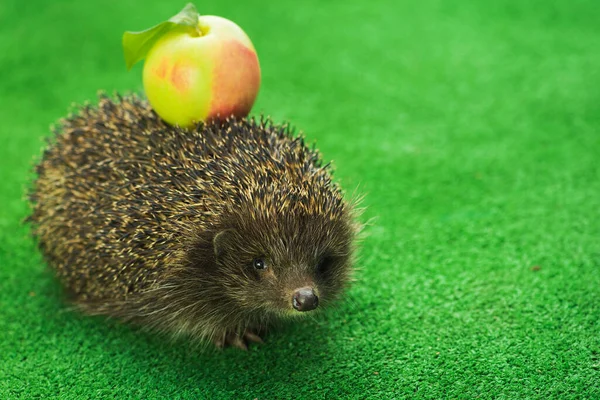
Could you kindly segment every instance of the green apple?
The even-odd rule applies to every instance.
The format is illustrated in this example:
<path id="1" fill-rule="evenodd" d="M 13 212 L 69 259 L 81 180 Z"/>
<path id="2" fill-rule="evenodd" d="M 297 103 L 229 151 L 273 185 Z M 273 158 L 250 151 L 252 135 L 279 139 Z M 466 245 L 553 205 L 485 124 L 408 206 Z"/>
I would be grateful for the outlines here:
<path id="1" fill-rule="evenodd" d="M 126 32 L 123 39 L 126 60 L 129 68 L 139 60 L 146 58 L 143 70 L 143 84 L 146 95 L 155 112 L 168 123 L 185 127 L 191 126 L 198 122 L 214 119 L 224 119 L 232 115 L 239 117 L 245 116 L 250 112 L 259 90 L 261 78 L 259 62 L 254 46 L 242 29 L 232 21 L 216 16 L 199 16 L 193 4 L 188 4 L 181 12 L 166 22 L 143 32 L 137 33 Z"/>

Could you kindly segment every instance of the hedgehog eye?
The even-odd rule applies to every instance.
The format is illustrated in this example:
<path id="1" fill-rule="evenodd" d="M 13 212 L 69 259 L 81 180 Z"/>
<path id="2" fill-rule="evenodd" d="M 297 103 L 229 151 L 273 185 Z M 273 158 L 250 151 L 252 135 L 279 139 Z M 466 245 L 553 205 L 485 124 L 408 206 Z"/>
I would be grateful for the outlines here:
<path id="1" fill-rule="evenodd" d="M 332 256 L 324 256 L 318 261 L 316 269 L 318 274 L 324 274 L 328 272 L 331 268 L 335 261 L 334 257 Z"/>
<path id="2" fill-rule="evenodd" d="M 255 258 L 252 263 L 254 268 L 259 270 L 266 269 L 266 264 L 264 260 L 265 259 L 259 258 Z"/>

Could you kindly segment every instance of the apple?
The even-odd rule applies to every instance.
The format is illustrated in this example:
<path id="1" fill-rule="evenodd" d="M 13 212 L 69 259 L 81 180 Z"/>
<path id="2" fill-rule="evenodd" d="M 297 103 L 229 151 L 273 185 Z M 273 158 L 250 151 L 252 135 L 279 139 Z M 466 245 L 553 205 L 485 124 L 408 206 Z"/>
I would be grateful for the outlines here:
<path id="1" fill-rule="evenodd" d="M 250 112 L 259 90 L 261 78 L 260 66 L 255 48 L 246 33 L 234 22 L 218 16 L 199 16 L 193 4 L 188 4 L 182 11 L 168 21 L 145 32 L 124 34 L 143 36 L 129 37 L 129 51 L 136 54 L 128 60 L 126 40 L 125 35 L 123 42 L 129 67 L 145 56 L 143 71 L 143 84 L 146 96 L 156 113 L 168 123 L 185 127 L 193 126 L 197 122 L 215 119 L 224 119 L 230 116 L 243 117 Z"/>

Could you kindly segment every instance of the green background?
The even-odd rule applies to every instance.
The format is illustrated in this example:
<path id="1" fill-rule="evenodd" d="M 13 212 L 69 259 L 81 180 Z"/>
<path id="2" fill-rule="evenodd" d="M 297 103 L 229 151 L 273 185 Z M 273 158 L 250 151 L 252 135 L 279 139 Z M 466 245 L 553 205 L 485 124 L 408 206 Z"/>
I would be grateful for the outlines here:
<path id="1" fill-rule="evenodd" d="M 237 22 L 251 36 L 260 56 L 264 81 L 253 113 L 267 113 L 278 121 L 290 120 L 321 148 L 326 159 L 335 159 L 337 180 L 349 191 L 365 192 L 366 219 L 374 218 L 360 253 L 358 280 L 340 307 L 268 335 L 266 344 L 249 350 L 200 351 L 184 341 L 173 343 L 116 323 L 67 312 L 59 291 L 21 221 L 28 212 L 22 196 L 34 155 L 38 156 L 50 124 L 65 114 L 71 103 L 95 99 L 97 90 L 141 91 L 141 64 L 127 73 L 119 44 L 123 30 L 142 30 L 175 14 L 185 3 L 161 1 L 1 1 L 0 12 L 0 398 L 225 398 L 246 399 L 301 398 L 600 398 L 600 3 L 596 0 L 461 1 L 411 0 L 254 2 L 232 0 L 196 3 L 201 13 L 221 15 Z"/>

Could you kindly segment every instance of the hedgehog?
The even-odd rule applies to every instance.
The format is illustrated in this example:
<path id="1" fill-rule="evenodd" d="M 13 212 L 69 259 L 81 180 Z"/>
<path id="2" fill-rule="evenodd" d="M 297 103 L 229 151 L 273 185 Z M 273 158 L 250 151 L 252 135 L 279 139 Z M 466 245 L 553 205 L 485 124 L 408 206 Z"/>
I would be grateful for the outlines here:
<path id="1" fill-rule="evenodd" d="M 324 164 L 318 150 L 286 123 L 277 124 L 267 117 L 228 118 L 199 123 L 193 128 L 172 127 L 160 119 L 143 97 L 135 94 L 109 96 L 101 94 L 96 105 L 86 104 L 57 124 L 35 169 L 36 176 L 28 192 L 32 213 L 27 218 L 40 251 L 64 288 L 70 303 L 87 315 L 102 315 L 176 337 L 183 335 L 222 347 L 231 345 L 245 350 L 251 342 L 262 342 L 265 333 L 278 321 L 292 319 L 331 304 L 342 295 L 353 277 L 357 239 L 362 227 L 358 220 L 358 197 L 346 199 L 341 187 L 333 180 L 331 165 Z"/>

